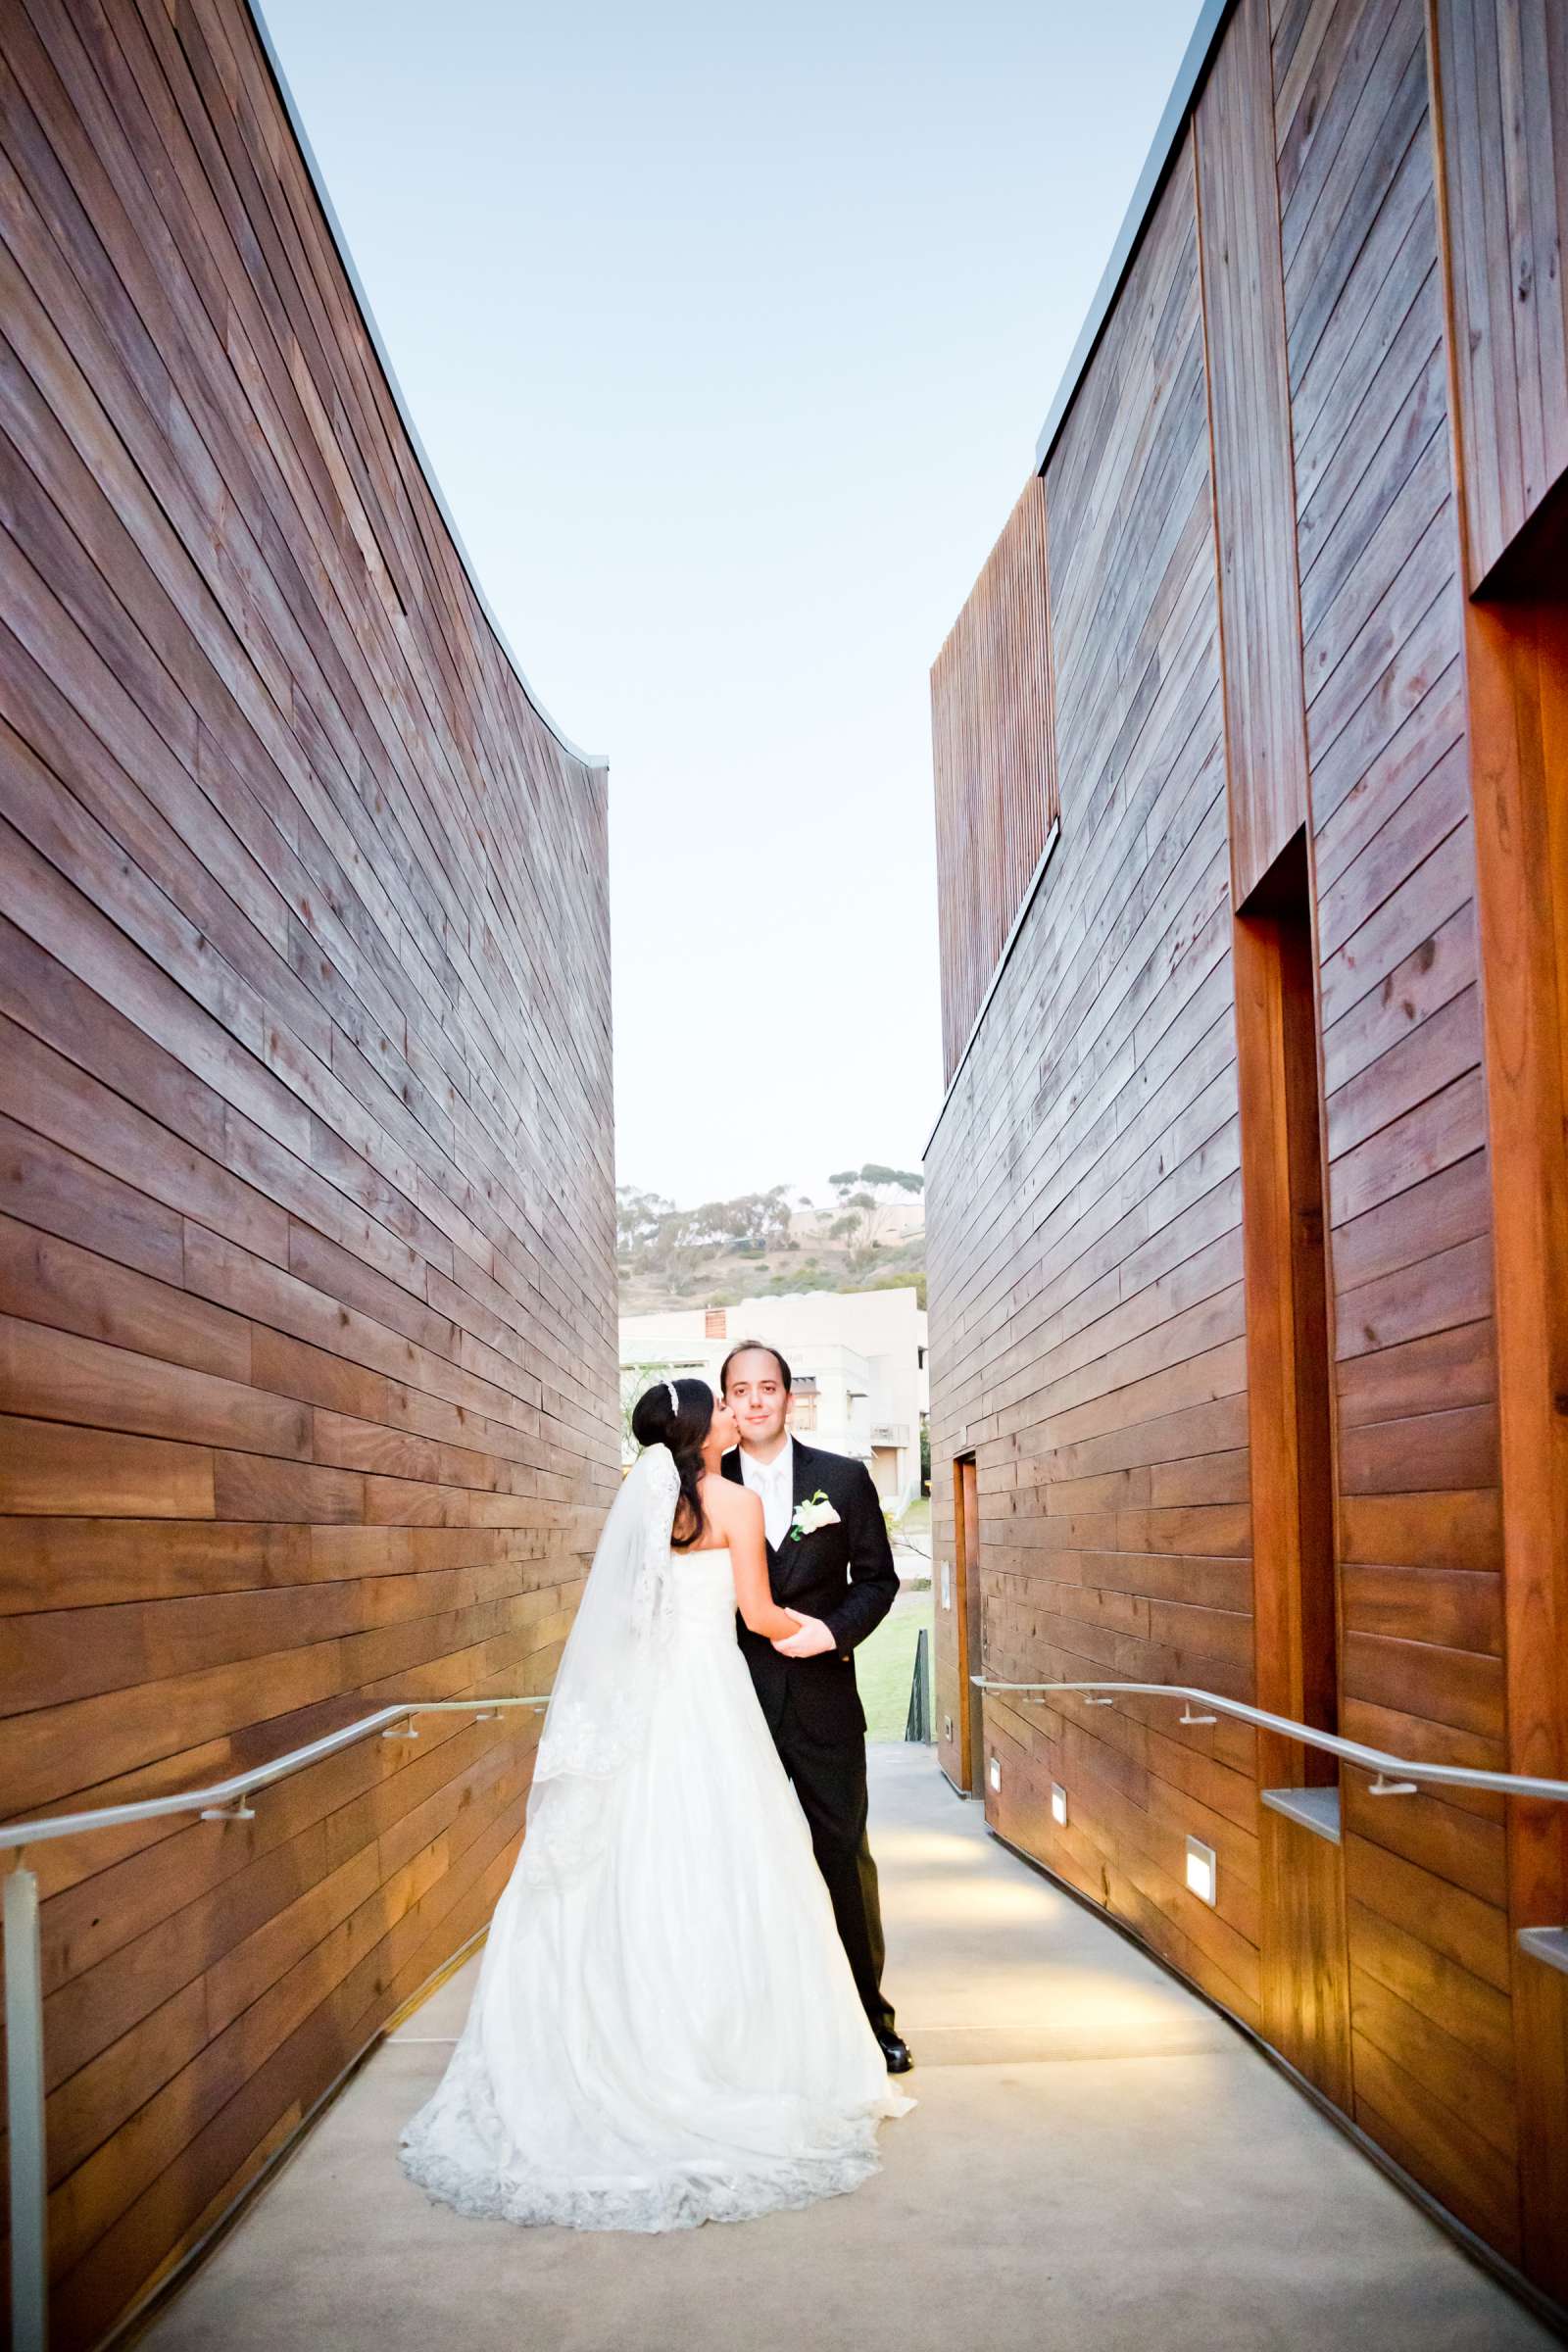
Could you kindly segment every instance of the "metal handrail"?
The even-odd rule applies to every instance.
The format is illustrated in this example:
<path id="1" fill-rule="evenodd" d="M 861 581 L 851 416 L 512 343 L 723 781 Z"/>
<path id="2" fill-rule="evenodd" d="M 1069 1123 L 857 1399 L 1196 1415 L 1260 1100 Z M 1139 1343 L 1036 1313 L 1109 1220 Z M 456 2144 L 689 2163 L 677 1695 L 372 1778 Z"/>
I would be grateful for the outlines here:
<path id="1" fill-rule="evenodd" d="M 181 1813 L 241 1818 L 245 1815 L 228 1811 L 244 1797 L 352 1744 L 376 1730 L 418 1715 L 449 1712 L 470 1714 L 480 1721 L 504 1707 L 540 1707 L 548 1704 L 548 1695 L 486 1699 L 419 1701 L 391 1705 L 255 1769 L 204 1788 L 64 1815 L 0 1825 L 0 1850 L 21 1848 L 62 1837 Z"/>
<path id="2" fill-rule="evenodd" d="M 19 2352 L 44 2352 L 47 2334 L 47 2226 L 42 1980 L 37 1878 L 21 1858 L 24 1847 L 71 1836 L 187 1812 L 219 1821 L 253 1818 L 246 1797 L 378 1732 L 387 1739 L 417 1739 L 415 1719 L 424 1714 L 463 1713 L 481 1721 L 497 1717 L 504 1708 L 546 1708 L 549 1694 L 459 1700 L 420 1700 L 392 1704 L 284 1755 L 207 1788 L 67 1814 L 0 1825 L 0 1846 L 18 1856 L 5 1878 L 3 1908 L 6 2043 L 6 2089 L 10 2146 L 12 2340 Z"/>
<path id="3" fill-rule="evenodd" d="M 1380 1775 L 1388 1784 L 1379 1793 L 1396 1793 L 1394 1782 L 1426 1782 L 1549 1801 L 1568 1801 L 1568 1781 L 1415 1761 L 1327 1733 L 1198 1687 L 1122 1681 L 1004 1683 L 971 1675 L 972 1686 L 983 1690 L 1023 1693 L 1065 1692 L 1178 1697 L 1337 1756 Z M 1114 1703 L 1104 1699 L 1091 1699 L 1089 1703 Z"/>

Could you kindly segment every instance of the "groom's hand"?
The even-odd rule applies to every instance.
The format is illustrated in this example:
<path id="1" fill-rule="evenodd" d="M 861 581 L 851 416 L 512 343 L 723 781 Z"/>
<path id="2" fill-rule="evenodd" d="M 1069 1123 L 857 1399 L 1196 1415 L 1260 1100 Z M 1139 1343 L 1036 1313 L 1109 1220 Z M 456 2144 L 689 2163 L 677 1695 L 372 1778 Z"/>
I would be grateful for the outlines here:
<path id="1" fill-rule="evenodd" d="M 772 1642 L 772 1646 L 781 1654 L 792 1659 L 802 1659 L 825 1653 L 835 1647 L 834 1637 L 822 1621 L 793 1609 L 785 1611 L 797 1620 L 800 1629 L 794 1636 Z"/>

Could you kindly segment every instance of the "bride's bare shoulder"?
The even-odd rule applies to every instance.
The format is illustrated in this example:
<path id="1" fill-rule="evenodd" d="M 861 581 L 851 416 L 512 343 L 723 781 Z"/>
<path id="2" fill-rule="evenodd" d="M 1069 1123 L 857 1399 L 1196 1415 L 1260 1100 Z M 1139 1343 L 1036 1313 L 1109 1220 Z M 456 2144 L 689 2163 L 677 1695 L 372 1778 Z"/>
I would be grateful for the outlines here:
<path id="1" fill-rule="evenodd" d="M 760 1497 L 745 1486 L 719 1475 L 708 1475 L 703 1482 L 702 1491 L 705 1509 L 713 1524 L 726 1530 L 744 1532 L 762 1520 L 762 1506 Z"/>

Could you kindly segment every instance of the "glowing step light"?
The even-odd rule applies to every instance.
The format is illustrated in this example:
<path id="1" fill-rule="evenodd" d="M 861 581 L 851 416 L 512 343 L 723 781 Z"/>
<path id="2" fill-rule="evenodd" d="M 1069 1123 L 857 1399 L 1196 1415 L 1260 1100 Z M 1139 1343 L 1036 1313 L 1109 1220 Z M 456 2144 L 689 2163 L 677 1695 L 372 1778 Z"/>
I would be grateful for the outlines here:
<path id="1" fill-rule="evenodd" d="M 1068 1802 L 1066 1789 L 1060 1784 L 1051 1783 L 1051 1811 L 1054 1822 L 1060 1826 L 1065 1826 L 1068 1819 Z"/>
<path id="2" fill-rule="evenodd" d="M 990 1759 L 990 1785 L 993 1791 L 1001 1792 L 1002 1785 L 1002 1770 L 1000 1757 L 993 1752 Z"/>
<path id="3" fill-rule="evenodd" d="M 1215 1850 L 1190 1834 L 1186 1839 L 1186 1882 L 1188 1888 L 1210 1907 L 1216 1904 L 1217 1861 Z"/>

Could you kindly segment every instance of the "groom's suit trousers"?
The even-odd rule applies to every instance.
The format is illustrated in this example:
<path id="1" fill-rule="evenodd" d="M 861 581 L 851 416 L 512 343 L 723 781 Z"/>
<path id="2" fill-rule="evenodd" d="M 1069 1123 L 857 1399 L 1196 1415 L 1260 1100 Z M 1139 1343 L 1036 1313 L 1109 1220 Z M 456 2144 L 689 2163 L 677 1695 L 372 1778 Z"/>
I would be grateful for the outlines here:
<path id="1" fill-rule="evenodd" d="M 867 1835 L 868 1799 L 863 1733 L 850 1739 L 826 1737 L 804 1720 L 788 1693 L 779 1720 L 771 1726 L 777 1750 L 808 1821 L 817 1863 L 828 1888 L 838 1929 L 863 2007 L 874 2031 L 885 2034 L 893 2030 L 894 2011 L 880 1988 L 885 1956 L 877 1873 Z"/>

